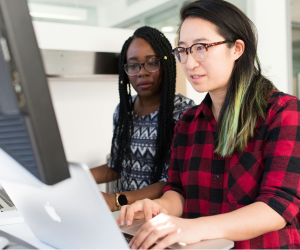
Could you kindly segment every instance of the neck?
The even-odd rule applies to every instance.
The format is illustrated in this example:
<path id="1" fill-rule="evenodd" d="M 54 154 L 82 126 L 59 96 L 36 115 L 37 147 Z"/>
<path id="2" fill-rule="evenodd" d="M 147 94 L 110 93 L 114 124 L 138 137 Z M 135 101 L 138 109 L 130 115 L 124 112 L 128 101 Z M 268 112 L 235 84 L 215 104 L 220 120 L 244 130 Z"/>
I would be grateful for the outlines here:
<path id="1" fill-rule="evenodd" d="M 148 97 L 143 97 L 138 95 L 135 101 L 134 106 L 134 112 L 139 116 L 144 116 L 150 114 L 159 109 L 161 94 L 153 96 L 146 98 Z"/>
<path id="2" fill-rule="evenodd" d="M 212 110 L 215 120 L 218 122 L 219 115 L 223 105 L 227 91 L 227 89 L 223 89 L 225 90 L 221 90 L 213 92 L 209 92 L 212 102 Z"/>

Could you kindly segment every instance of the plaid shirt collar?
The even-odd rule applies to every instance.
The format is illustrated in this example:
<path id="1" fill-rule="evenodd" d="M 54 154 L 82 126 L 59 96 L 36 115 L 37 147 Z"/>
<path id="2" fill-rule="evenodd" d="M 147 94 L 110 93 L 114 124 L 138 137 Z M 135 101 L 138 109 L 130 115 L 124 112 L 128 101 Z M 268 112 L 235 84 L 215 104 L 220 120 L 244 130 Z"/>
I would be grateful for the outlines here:
<path id="1" fill-rule="evenodd" d="M 207 93 L 204 99 L 200 105 L 199 106 L 195 115 L 194 121 L 195 120 L 196 121 L 197 119 L 203 115 L 209 123 L 213 124 L 217 124 L 212 112 L 211 105 L 212 107 L 212 101 L 209 93 Z"/>

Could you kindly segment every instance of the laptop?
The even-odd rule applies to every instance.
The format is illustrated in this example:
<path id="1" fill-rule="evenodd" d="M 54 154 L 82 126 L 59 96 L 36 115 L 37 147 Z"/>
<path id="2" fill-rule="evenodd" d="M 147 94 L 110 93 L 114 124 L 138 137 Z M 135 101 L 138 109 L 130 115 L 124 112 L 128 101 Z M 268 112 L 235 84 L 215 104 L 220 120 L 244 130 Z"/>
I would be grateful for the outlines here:
<path id="1" fill-rule="evenodd" d="M 116 222 L 103 197 L 99 191 L 95 182 L 87 166 L 82 164 L 69 164 L 71 178 L 65 180 L 53 186 L 48 186 L 42 183 L 28 172 L 12 158 L 0 149 L 0 170 L 1 174 L 0 181 L 5 190 L 24 218 L 34 235 L 43 242 L 55 248 L 66 249 L 129 249 L 126 239 L 132 237 L 145 221 L 134 221 L 133 225 L 129 227 L 119 227 Z M 194 249 L 209 248 L 228 249 L 234 247 L 234 242 L 227 240 L 220 239 L 204 241 L 186 246 L 176 244 L 170 247 L 180 249 Z M 24 181 L 13 180 L 12 176 L 20 178 Z"/>

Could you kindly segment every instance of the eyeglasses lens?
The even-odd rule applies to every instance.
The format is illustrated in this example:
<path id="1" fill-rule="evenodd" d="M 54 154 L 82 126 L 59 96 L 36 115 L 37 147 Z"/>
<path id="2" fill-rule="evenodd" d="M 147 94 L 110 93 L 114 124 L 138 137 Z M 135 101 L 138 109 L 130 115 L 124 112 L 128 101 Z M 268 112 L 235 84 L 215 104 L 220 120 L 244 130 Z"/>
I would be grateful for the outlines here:
<path id="1" fill-rule="evenodd" d="M 207 53 L 206 49 L 203 45 L 197 44 L 192 47 L 192 52 L 195 59 L 199 61 L 203 61 L 206 57 Z"/>
<path id="2" fill-rule="evenodd" d="M 196 45 L 192 46 L 192 55 L 195 59 L 199 61 L 203 61 L 206 57 L 207 53 L 206 48 L 202 45 L 198 44 L 194 44 Z M 185 49 L 181 48 L 176 48 L 174 51 L 175 58 L 181 63 L 185 63 L 187 60 L 188 55 L 186 53 Z"/>
<path id="3" fill-rule="evenodd" d="M 154 72 L 158 70 L 160 66 L 160 61 L 157 59 L 154 59 L 146 61 L 144 65 L 146 70 L 149 72 Z"/>
<path id="4" fill-rule="evenodd" d="M 137 71 L 138 73 L 139 71 L 139 65 L 137 64 L 127 64 L 125 67 L 125 72 L 126 70 L 127 74 L 131 75 L 135 75 Z"/>
<path id="5" fill-rule="evenodd" d="M 180 48 L 176 48 L 174 51 L 175 58 L 179 61 L 177 62 L 184 63 L 186 61 L 187 57 L 187 55 L 184 49 Z"/>
<path id="6" fill-rule="evenodd" d="M 150 59 L 143 64 L 146 71 L 147 70 L 149 72 L 154 72 L 158 70 L 160 66 L 160 63 L 159 59 Z M 140 65 L 141 64 L 135 63 L 133 64 L 129 64 L 125 65 L 125 70 L 128 75 L 136 75 L 141 70 Z"/>

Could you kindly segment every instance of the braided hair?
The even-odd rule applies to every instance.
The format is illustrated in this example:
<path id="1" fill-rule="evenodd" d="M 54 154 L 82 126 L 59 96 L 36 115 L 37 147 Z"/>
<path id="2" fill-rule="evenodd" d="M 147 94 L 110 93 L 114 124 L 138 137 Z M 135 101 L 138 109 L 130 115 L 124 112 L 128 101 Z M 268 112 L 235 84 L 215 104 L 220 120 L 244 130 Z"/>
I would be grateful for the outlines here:
<path id="1" fill-rule="evenodd" d="M 163 77 L 161 98 L 158 119 L 158 128 L 156 141 L 154 163 L 151 175 L 151 184 L 159 181 L 164 167 L 168 163 L 170 155 L 170 146 L 173 138 L 174 128 L 173 116 L 175 92 L 176 68 L 175 59 L 171 53 L 172 49 L 171 45 L 163 33 L 151 27 L 145 26 L 136 30 L 132 36 L 126 40 L 122 48 L 119 60 L 119 95 L 120 99 L 119 110 L 119 117 L 115 127 L 111 149 L 111 161 L 114 165 L 114 170 L 119 173 L 124 172 L 121 170 L 126 169 L 127 176 L 125 176 L 126 181 L 129 188 L 131 180 L 130 176 L 132 165 L 132 160 L 131 156 L 132 152 L 130 147 L 131 143 L 131 139 L 133 132 L 133 104 L 131 94 L 131 87 L 128 76 L 123 68 L 127 61 L 127 51 L 130 44 L 135 38 L 142 38 L 150 44 L 159 56 L 163 70 Z M 118 181 L 117 186 L 119 190 L 124 190 L 125 184 Z"/>

